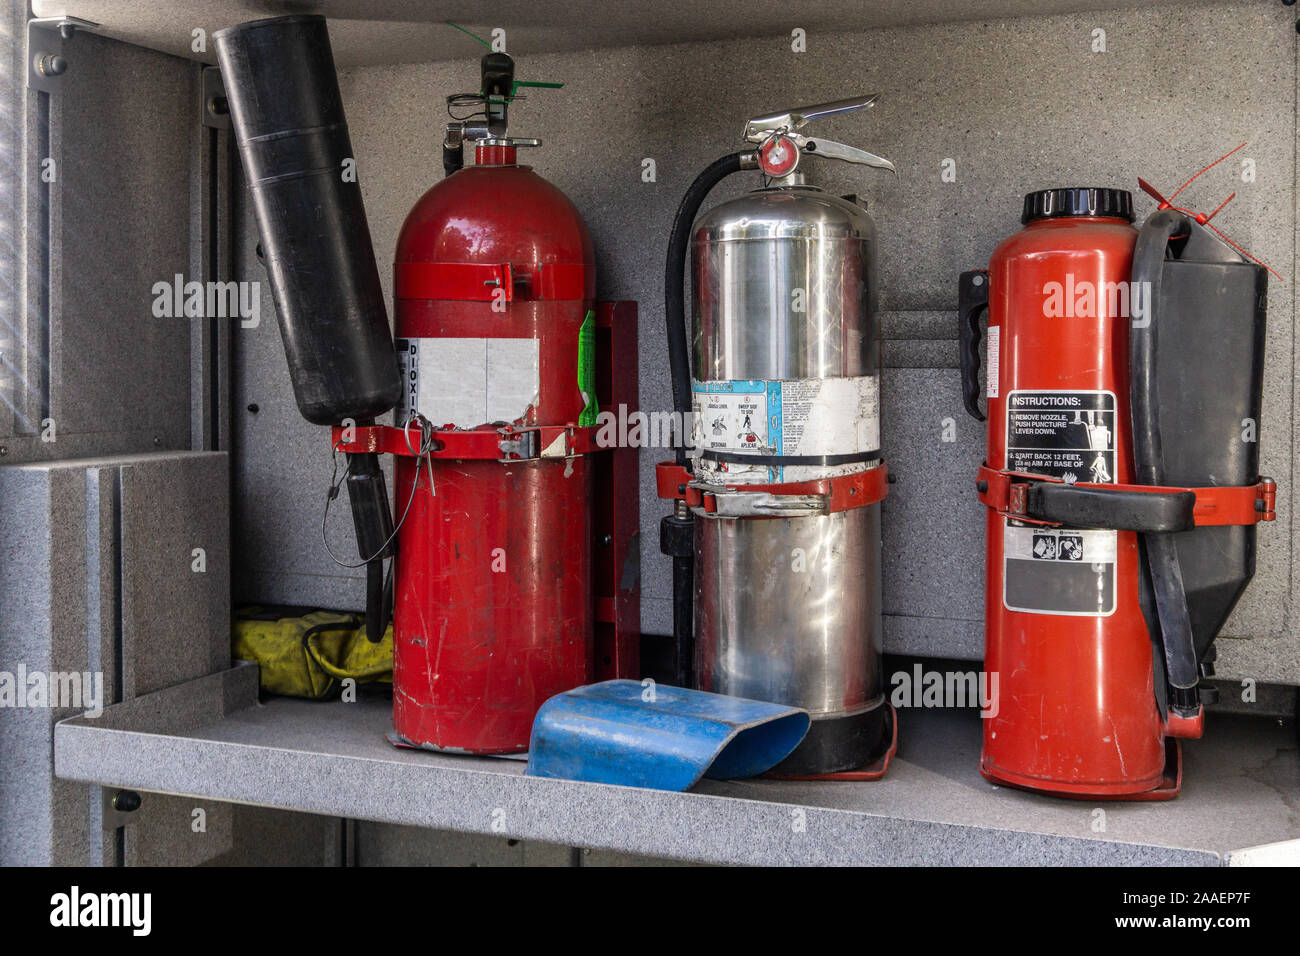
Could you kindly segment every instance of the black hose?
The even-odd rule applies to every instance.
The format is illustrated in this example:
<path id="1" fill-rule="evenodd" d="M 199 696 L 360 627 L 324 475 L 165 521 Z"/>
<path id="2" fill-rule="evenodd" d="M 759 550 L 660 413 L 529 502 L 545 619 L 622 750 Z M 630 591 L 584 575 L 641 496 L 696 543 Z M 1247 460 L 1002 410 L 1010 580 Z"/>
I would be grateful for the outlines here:
<path id="1" fill-rule="evenodd" d="M 674 408 L 682 425 L 677 436 L 676 463 L 688 468 L 686 426 L 692 411 L 691 373 L 684 304 L 685 266 L 694 221 L 707 194 L 725 177 L 742 169 L 752 154 L 734 153 L 716 160 L 697 176 L 688 189 L 677 209 L 670 234 L 665 271 L 665 314 Z M 691 688 L 694 682 L 694 646 L 693 623 L 694 573 L 693 517 L 675 514 L 664 517 L 661 523 L 661 551 L 673 559 L 673 604 L 674 678 L 677 686 Z"/>
<path id="2" fill-rule="evenodd" d="M 1132 270 L 1133 296 L 1141 295 L 1146 305 L 1143 326 L 1130 324 L 1130 406 L 1133 430 L 1135 477 L 1139 484 L 1155 485 L 1159 483 L 1162 446 L 1159 425 L 1158 384 L 1155 363 L 1157 331 L 1154 312 L 1155 303 L 1160 297 L 1163 270 L 1169 238 L 1185 227 L 1182 215 L 1171 211 L 1161 211 L 1151 216 L 1142 227 L 1135 247 Z M 1144 295 L 1137 290 L 1150 290 Z"/>
<path id="3" fill-rule="evenodd" d="M 1147 289 L 1144 325 L 1130 324 L 1130 397 L 1135 475 L 1138 484 L 1161 486 L 1164 482 L 1157 369 L 1159 319 L 1155 308 L 1161 297 L 1161 281 L 1168 243 L 1171 236 L 1190 229 L 1182 214 L 1167 210 L 1154 213 L 1141 228 L 1135 249 L 1132 270 L 1133 296 Z M 1176 540 L 1171 534 L 1157 533 L 1143 535 L 1174 708 L 1184 712 L 1195 712 L 1198 701 L 1199 668 Z"/>
<path id="4" fill-rule="evenodd" d="M 681 501 L 675 501 L 674 513 L 662 517 L 660 527 L 660 551 L 672 559 L 673 628 L 674 648 L 674 685 L 688 689 L 693 686 L 694 654 L 693 616 L 694 594 L 694 518 Z"/>
<path id="5" fill-rule="evenodd" d="M 693 223 L 704 200 L 713 187 L 728 175 L 740 171 L 748 154 L 736 153 L 720 157 L 697 176 L 683 197 L 675 215 L 669 241 L 665 274 L 665 313 L 669 361 L 671 374 L 674 410 L 679 414 L 683 430 L 692 410 L 691 378 L 689 352 L 685 323 L 684 294 L 685 259 L 688 251 Z M 687 436 L 679 433 L 676 460 L 679 465 L 687 466 Z"/>
<path id="6" fill-rule="evenodd" d="M 381 643 L 388 624 L 388 614 L 385 607 L 385 564 L 382 558 L 366 563 L 366 601 L 365 622 L 367 639 L 372 643 Z"/>
<path id="7" fill-rule="evenodd" d="M 247 178 L 260 240 L 259 256 L 268 272 L 296 400 L 301 414 L 313 424 L 366 423 L 395 406 L 402 392 L 383 293 L 358 183 L 340 174 L 341 164 L 354 158 L 325 19 L 317 15 L 301 15 L 250 21 L 214 34 L 234 131 Z M 393 523 L 383 474 L 375 453 L 350 453 L 347 480 L 359 553 L 367 561 L 367 627 L 370 640 L 379 641 L 387 625 L 383 599 L 383 559 L 392 554 Z"/>

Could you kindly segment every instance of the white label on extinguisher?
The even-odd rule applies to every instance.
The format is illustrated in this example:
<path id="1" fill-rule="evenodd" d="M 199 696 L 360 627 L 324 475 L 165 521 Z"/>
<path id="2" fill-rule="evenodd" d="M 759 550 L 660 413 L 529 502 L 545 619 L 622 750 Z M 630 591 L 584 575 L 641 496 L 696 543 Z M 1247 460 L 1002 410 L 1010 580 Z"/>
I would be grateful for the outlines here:
<path id="1" fill-rule="evenodd" d="M 1074 530 L 1042 526 L 1013 525 L 1007 527 L 1004 537 L 1006 558 L 1010 560 L 1033 561 L 1058 561 L 1085 564 L 1114 564 L 1116 556 L 1116 532 L 1104 530 Z"/>
<path id="2" fill-rule="evenodd" d="M 987 355 L 986 398 L 999 398 L 1000 358 L 1000 325 L 990 325 L 987 329 Z"/>
<path id="3" fill-rule="evenodd" d="M 879 455 L 879 381 L 877 375 L 820 379 L 703 381 L 695 383 L 693 436 L 697 459 L 697 475 L 735 482 L 740 479 L 760 483 L 812 480 L 863 470 L 868 458 L 838 464 L 792 464 L 776 461 L 766 464 L 762 458 L 821 457 Z M 752 457 L 754 462 L 717 460 L 703 452 Z"/>
<path id="4" fill-rule="evenodd" d="M 461 428 L 472 428 L 496 422 L 512 423 L 526 416 L 529 407 L 539 402 L 539 359 L 538 340 L 531 338 L 405 338 L 396 340 L 397 359 L 405 391 L 396 411 L 396 421 L 405 422 L 418 412 L 436 427 L 450 425 Z"/>
<path id="5" fill-rule="evenodd" d="M 1057 615 L 1103 617 L 1113 613 L 1116 606 L 1115 568 L 1119 533 L 1111 530 L 1086 530 L 1037 526 L 1004 519 L 1003 603 L 1009 610 Z M 1008 393 L 1006 415 L 1006 465 L 1009 470 L 1059 478 L 1068 482 L 1115 483 L 1117 434 L 1115 394 L 1102 390 L 1014 390 Z"/>

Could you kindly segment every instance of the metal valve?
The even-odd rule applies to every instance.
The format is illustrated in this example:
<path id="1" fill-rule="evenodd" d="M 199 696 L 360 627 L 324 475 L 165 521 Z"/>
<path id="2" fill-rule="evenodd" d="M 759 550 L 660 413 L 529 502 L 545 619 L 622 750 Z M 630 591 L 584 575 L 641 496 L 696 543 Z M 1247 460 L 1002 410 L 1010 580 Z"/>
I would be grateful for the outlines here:
<path id="1" fill-rule="evenodd" d="M 447 98 L 448 111 L 454 120 L 445 126 L 444 164 L 453 152 L 459 153 L 465 140 L 484 145 L 514 147 L 539 147 L 541 139 L 511 137 L 507 135 L 508 106 L 524 97 L 517 92 L 521 87 L 558 88 L 564 84 L 516 80 L 514 60 L 506 53 L 490 52 L 481 59 L 481 87 L 478 93 L 455 94 Z M 457 112 L 466 110 L 467 114 L 458 116 Z"/>
<path id="2" fill-rule="evenodd" d="M 797 168 L 800 156 L 806 153 L 891 171 L 897 174 L 897 170 L 890 161 L 867 151 L 840 143 L 807 135 L 801 130 L 812 121 L 829 116 L 858 111 L 872 107 L 879 98 L 879 93 L 797 108 L 752 118 L 745 124 L 744 139 L 758 145 L 758 163 L 764 174 L 777 178 L 790 175 Z"/>

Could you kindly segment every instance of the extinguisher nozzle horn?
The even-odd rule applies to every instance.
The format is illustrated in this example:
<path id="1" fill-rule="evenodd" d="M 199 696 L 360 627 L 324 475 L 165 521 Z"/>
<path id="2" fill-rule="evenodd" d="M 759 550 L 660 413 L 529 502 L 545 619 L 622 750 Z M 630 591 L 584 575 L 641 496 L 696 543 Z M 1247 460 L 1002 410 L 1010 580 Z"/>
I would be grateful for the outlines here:
<path id="1" fill-rule="evenodd" d="M 326 157 L 335 168 L 347 169 L 355 162 L 326 23 L 321 16 L 299 15 L 250 21 L 214 34 L 233 129 L 248 184 L 298 407 L 307 420 L 320 425 L 371 418 L 392 409 L 402 394 L 380 278 L 357 177 L 317 175 Z"/>

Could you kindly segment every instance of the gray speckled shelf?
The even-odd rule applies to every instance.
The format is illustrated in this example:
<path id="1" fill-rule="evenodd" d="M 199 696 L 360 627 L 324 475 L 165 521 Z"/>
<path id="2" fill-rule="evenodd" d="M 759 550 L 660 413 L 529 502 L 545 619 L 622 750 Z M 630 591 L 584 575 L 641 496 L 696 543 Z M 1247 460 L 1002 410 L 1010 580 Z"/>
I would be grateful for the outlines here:
<path id="1" fill-rule="evenodd" d="M 871 783 L 709 781 L 683 794 L 525 777 L 523 761 L 436 754 L 395 749 L 384 740 L 390 717 L 384 700 L 316 703 L 281 698 L 258 704 L 255 667 L 240 667 L 108 708 L 101 717 L 67 719 L 55 727 L 56 775 L 80 781 L 394 823 L 482 833 L 690 860 L 745 864 L 1138 864 L 1219 865 L 1236 849 L 1300 838 L 1300 766 L 1293 729 L 1265 719 L 1215 715 L 1206 739 L 1185 746 L 1185 791 L 1171 803 L 1124 804 L 1058 800 L 990 785 L 978 776 L 979 718 L 972 712 L 905 710 L 900 719 L 900 754 L 885 779 Z"/>

